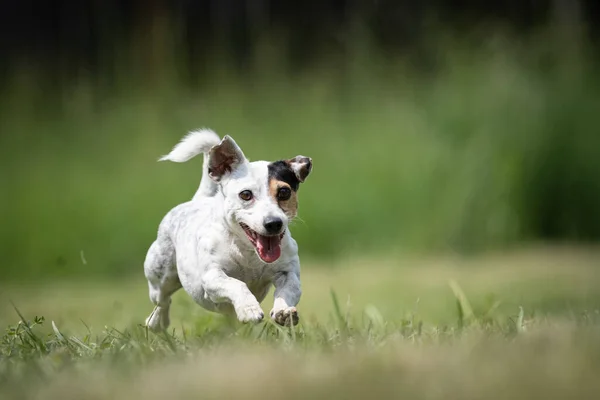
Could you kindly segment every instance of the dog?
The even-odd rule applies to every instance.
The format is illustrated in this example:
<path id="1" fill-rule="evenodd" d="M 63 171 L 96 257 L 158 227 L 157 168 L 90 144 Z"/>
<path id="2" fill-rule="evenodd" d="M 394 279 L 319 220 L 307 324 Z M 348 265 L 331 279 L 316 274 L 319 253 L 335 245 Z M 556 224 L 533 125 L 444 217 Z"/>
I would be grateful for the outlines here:
<path id="1" fill-rule="evenodd" d="M 145 276 L 148 282 L 150 299 L 155 306 L 145 325 L 152 331 L 163 331 L 170 325 L 169 312 L 172 295 L 182 287 L 201 307 L 210 311 L 237 317 L 242 323 L 257 323 L 263 320 L 264 314 L 260 304 L 274 285 L 274 302 L 269 316 L 281 326 L 297 325 L 299 318 L 296 307 L 301 297 L 300 264 L 297 245 L 289 230 L 289 224 L 297 215 L 298 201 L 297 192 L 312 170 L 312 158 L 301 156 L 272 162 L 264 161 L 250 162 L 230 135 L 221 138 L 209 128 L 190 132 L 166 155 L 158 161 L 186 162 L 203 152 L 203 169 L 199 187 L 192 199 L 171 209 L 160 222 L 156 239 L 148 250 L 144 264 Z"/>

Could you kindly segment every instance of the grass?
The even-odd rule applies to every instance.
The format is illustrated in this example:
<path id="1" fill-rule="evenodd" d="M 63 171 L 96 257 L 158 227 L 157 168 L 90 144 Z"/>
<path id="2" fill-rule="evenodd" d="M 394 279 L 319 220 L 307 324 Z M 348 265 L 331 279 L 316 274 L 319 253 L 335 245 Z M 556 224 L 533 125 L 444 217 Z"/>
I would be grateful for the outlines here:
<path id="1" fill-rule="evenodd" d="M 344 260 L 325 270 L 315 261 L 305 261 L 303 277 L 304 295 L 300 306 L 301 324 L 293 329 L 281 328 L 268 321 L 257 325 L 241 325 L 204 311 L 192 304 L 184 292 L 174 298 L 172 330 L 156 336 L 139 325 L 151 310 L 143 278 L 106 282 L 68 282 L 61 284 L 4 285 L 0 293 L 0 322 L 8 327 L 0 344 L 0 398 L 38 399 L 63 398 L 69 399 L 145 398 L 189 398 L 258 397 L 321 398 L 407 397 L 416 399 L 521 398 L 593 398 L 600 389 L 597 377 L 600 372 L 600 275 L 596 272 L 600 254 L 597 249 L 569 247 L 543 247 L 516 252 L 491 254 L 473 258 L 448 257 L 406 258 L 396 257 Z M 9 299 L 15 303 L 22 317 L 18 316 Z M 47 319 L 33 317 L 44 314 Z"/>
<path id="2" fill-rule="evenodd" d="M 85 73 L 55 82 L 33 63 L 13 66 L 0 100 L 0 166 L 4 172 L 0 181 L 0 254 L 0 326 L 7 326 L 0 343 L 0 399 L 219 398 L 329 398 L 404 397 L 417 399 L 596 398 L 600 390 L 600 298 L 599 249 L 593 248 L 547 246 L 518 250 L 518 244 L 549 238 L 570 239 L 580 243 L 600 237 L 600 134 L 600 76 L 590 49 L 570 38 L 548 34 L 521 40 L 487 34 L 468 42 L 441 39 L 421 50 L 428 71 L 410 66 L 412 61 L 380 54 L 363 41 L 301 72 L 289 72 L 280 58 L 286 46 L 268 42 L 253 56 L 257 64 L 241 74 L 227 68 L 227 63 L 207 61 L 205 77 L 187 70 L 181 54 L 169 54 L 149 66 L 128 63 L 129 49 L 155 50 L 151 43 L 125 43 L 114 51 L 124 58 L 102 60 L 112 71 L 92 77 Z M 171 331 L 157 336 L 139 326 L 152 309 L 140 265 L 164 213 L 193 194 L 200 175 L 200 159 L 185 165 L 155 163 L 188 130 L 206 125 L 234 137 L 251 159 L 273 159 L 303 154 L 313 157 L 315 169 L 300 192 L 300 217 L 293 228 L 302 252 L 304 294 L 300 306 L 301 324 L 290 331 L 267 322 L 246 327 L 201 310 L 183 291 L 174 296 Z M 175 72 L 183 70 L 200 83 L 191 83 Z"/>

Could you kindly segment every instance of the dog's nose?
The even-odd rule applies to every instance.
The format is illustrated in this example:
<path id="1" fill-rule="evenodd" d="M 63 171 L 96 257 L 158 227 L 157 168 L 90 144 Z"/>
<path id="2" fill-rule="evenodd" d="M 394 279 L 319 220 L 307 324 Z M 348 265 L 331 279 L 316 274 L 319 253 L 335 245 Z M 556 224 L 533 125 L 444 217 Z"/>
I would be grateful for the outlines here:
<path id="1" fill-rule="evenodd" d="M 283 223 L 282 219 L 277 217 L 267 217 L 264 221 L 264 226 L 266 230 L 269 234 L 274 234 L 279 233 L 282 227 Z"/>

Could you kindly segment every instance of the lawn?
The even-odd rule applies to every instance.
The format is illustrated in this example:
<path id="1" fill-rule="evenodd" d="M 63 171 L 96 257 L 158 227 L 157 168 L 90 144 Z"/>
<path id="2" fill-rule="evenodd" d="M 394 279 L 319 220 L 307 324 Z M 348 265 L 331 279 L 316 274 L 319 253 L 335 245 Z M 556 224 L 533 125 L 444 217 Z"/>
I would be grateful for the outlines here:
<path id="1" fill-rule="evenodd" d="M 176 46 L 150 65 L 129 59 L 141 49 L 156 50 L 154 36 L 110 48 L 99 73 L 64 74 L 54 81 L 42 64 L 14 62 L 0 100 L 0 165 L 5 173 L 0 180 L 0 255 L 0 328 L 0 399 L 263 398 L 332 398 L 401 397 L 412 399 L 600 398 L 600 248 L 562 245 L 519 246 L 539 239 L 592 244 L 600 239 L 600 112 L 600 82 L 594 48 L 548 30 L 526 39 L 496 34 L 463 41 L 448 32 L 431 36 L 420 55 L 427 69 L 410 54 L 391 56 L 356 38 L 347 53 L 325 57 L 305 71 L 288 68 L 285 41 L 264 39 L 243 74 L 224 60 L 206 60 L 206 71 L 194 73 Z M 316 168 L 300 191 L 300 217 L 292 228 L 301 250 L 303 295 L 299 308 L 301 323 L 292 330 L 268 322 L 244 326 L 202 310 L 181 291 L 174 296 L 170 331 L 156 336 L 140 325 L 152 310 L 141 264 L 165 212 L 192 197 L 200 179 L 201 159 L 182 164 L 155 162 L 188 131 L 205 126 L 233 136 L 251 160 L 274 160 L 302 154 L 312 157 Z M 262 306 L 268 313 L 272 301 L 269 296 Z M 153 71 L 151 83 L 140 71 Z"/>
<path id="2" fill-rule="evenodd" d="M 404 257 L 396 256 L 355 258 L 328 263 L 306 260 L 303 267 L 304 294 L 300 304 L 301 324 L 291 331 L 266 322 L 255 326 L 238 324 L 201 310 L 182 291 L 174 297 L 172 327 L 168 334 L 155 335 L 138 326 L 151 310 L 143 275 L 113 281 L 12 284 L 0 288 L 0 322 L 8 328 L 0 346 L 0 398 L 124 399 L 139 396 L 143 398 L 256 398 L 263 397 L 322 398 L 406 397 L 422 399 L 509 398 L 591 398 L 600 393 L 600 314 L 600 275 L 597 270 L 600 253 L 597 249 L 568 247 L 541 247 L 532 249 L 470 257 Z M 12 302 L 29 323 L 20 323 Z M 44 316 L 42 325 L 36 325 L 35 316 Z M 268 312 L 269 298 L 262 304 Z"/>

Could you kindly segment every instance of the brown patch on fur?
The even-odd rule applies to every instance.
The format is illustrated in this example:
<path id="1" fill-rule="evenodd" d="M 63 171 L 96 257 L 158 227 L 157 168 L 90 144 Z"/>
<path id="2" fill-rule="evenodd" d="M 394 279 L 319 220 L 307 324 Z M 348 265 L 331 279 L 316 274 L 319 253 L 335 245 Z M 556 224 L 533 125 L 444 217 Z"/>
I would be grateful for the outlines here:
<path id="1" fill-rule="evenodd" d="M 286 162 L 290 167 L 295 174 L 300 183 L 304 182 L 307 177 L 310 173 L 312 169 L 312 159 L 309 157 L 301 156 L 297 156 L 293 158 L 286 161 Z"/>
<path id="2" fill-rule="evenodd" d="M 217 182 L 221 180 L 222 176 L 232 171 L 234 167 L 242 162 L 245 157 L 235 142 L 229 136 L 225 136 L 219 144 L 215 146 L 213 146 L 209 152 L 208 159 L 208 173 L 211 178 Z"/>
<path id="3" fill-rule="evenodd" d="M 271 197 L 273 197 L 279 206 L 290 219 L 295 217 L 297 214 L 298 203 L 297 198 L 297 193 L 292 189 L 288 183 L 275 179 L 271 179 L 269 182 L 269 193 Z M 279 200 L 277 197 L 278 190 L 283 187 L 286 187 L 290 189 L 291 195 L 288 200 Z"/>

